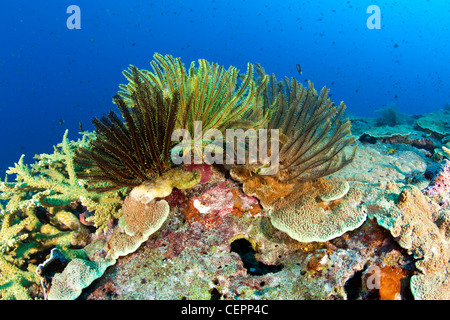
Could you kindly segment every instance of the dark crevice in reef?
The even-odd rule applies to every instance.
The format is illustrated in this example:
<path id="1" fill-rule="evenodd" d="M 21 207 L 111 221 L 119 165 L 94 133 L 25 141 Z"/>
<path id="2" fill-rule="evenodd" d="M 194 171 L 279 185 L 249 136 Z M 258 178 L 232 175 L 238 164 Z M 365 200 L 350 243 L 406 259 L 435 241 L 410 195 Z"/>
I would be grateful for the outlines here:
<path id="1" fill-rule="evenodd" d="M 364 269 L 359 271 L 355 272 L 353 276 L 347 280 L 344 286 L 344 289 L 347 295 L 347 299 L 350 300 L 355 300 L 359 298 L 360 298 L 362 289 L 362 279 L 365 268 Z"/>
<path id="2" fill-rule="evenodd" d="M 244 239 L 237 239 L 231 243 L 231 252 L 236 252 L 240 257 L 242 259 L 244 268 L 246 268 L 248 273 L 251 275 L 259 276 L 264 275 L 270 273 L 274 273 L 278 272 L 282 270 L 284 266 L 282 265 L 267 265 L 256 260 L 255 255 L 256 251 L 252 248 L 251 244 L 248 240 Z"/>
<path id="3" fill-rule="evenodd" d="M 220 300 L 222 296 L 220 292 L 215 288 L 213 288 L 210 293 L 211 293 L 211 297 L 210 300 Z"/>
<path id="4" fill-rule="evenodd" d="M 363 143 L 376 144 L 377 140 L 377 139 L 371 136 L 366 134 L 367 133 L 363 133 L 359 138 L 359 142 L 360 141 Z"/>

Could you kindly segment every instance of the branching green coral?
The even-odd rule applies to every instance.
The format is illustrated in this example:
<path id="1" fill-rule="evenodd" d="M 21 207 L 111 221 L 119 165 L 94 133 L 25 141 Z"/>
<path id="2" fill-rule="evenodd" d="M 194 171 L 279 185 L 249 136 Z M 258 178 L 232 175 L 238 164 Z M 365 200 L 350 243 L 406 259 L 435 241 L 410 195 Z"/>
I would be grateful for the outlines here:
<path id="1" fill-rule="evenodd" d="M 0 254 L 3 254 L 5 259 L 20 267 L 30 266 L 30 261 L 34 255 L 44 252 L 45 250 L 56 246 L 68 248 L 71 246 L 85 246 L 91 237 L 88 231 L 72 213 L 59 209 L 50 209 L 49 214 L 54 211 L 48 223 L 41 222 L 36 215 L 36 209 L 30 208 L 23 211 L 17 211 L 3 215 L 2 224 L 0 231 Z"/>
<path id="2" fill-rule="evenodd" d="M 97 192 L 89 190 L 85 180 L 77 179 L 77 170 L 89 170 L 89 168 L 77 168 L 74 163 L 75 152 L 79 147 L 87 145 L 89 137 L 93 136 L 86 132 L 78 142 L 70 141 L 67 137 L 68 131 L 66 131 L 62 141 L 55 150 L 53 154 L 42 154 L 35 157 L 39 160 L 30 166 L 25 164 L 23 155 L 14 167 L 10 167 L 7 173 L 16 175 L 16 182 L 9 182 L 5 181 L 0 183 L 0 199 L 9 200 L 4 211 L 11 212 L 37 206 L 52 207 L 62 207 L 74 201 L 79 201 L 90 211 L 96 214 L 87 219 L 95 223 L 99 230 L 105 230 L 110 219 L 119 216 L 119 208 L 121 201 L 118 191 L 112 192 Z"/>
<path id="3" fill-rule="evenodd" d="M 30 300 L 31 297 L 27 288 L 34 284 L 38 285 L 39 281 L 38 277 L 34 272 L 29 270 L 25 271 L 20 269 L 13 264 L 7 261 L 1 253 L 0 256 L 0 299 L 5 300 Z"/>
<path id="4" fill-rule="evenodd" d="M 74 162 L 75 151 L 82 146 L 86 146 L 94 134 L 86 132 L 79 141 L 69 141 L 66 130 L 62 142 L 56 146 L 53 154 L 43 154 L 34 156 L 38 160 L 30 165 L 24 164 L 24 156 L 12 167 L 6 172 L 10 175 L 15 175 L 15 182 L 0 181 L 0 199 L 7 203 L 1 207 L 0 220 L 1 224 L 0 233 L 0 292 L 5 299 L 21 299 L 30 298 L 28 287 L 33 283 L 39 284 L 34 275 L 35 264 L 49 248 L 59 247 L 65 252 L 71 253 L 71 247 L 84 247 L 90 240 L 90 232 L 81 223 L 78 217 L 69 210 L 73 203 L 80 203 L 93 213 L 87 220 L 93 221 L 100 232 L 108 227 L 108 223 L 111 219 L 119 216 L 122 199 L 119 192 L 99 192 L 91 191 L 84 180 L 77 178 L 78 173 L 89 168 L 76 166 Z"/>

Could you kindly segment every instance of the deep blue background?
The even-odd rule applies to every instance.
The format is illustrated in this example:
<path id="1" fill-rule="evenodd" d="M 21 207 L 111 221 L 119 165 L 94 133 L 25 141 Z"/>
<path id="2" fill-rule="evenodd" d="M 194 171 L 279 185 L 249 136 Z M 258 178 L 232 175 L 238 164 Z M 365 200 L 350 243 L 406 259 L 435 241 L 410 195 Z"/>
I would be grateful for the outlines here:
<path id="1" fill-rule="evenodd" d="M 121 73 L 130 63 L 148 70 L 154 52 L 181 57 L 187 68 L 192 60 L 203 58 L 227 67 L 233 65 L 245 72 L 247 62 L 260 62 L 268 73 L 275 73 L 279 79 L 285 76 L 299 77 L 295 67 L 298 62 L 303 68 L 302 82 L 310 78 L 318 90 L 323 86 L 330 87 L 333 102 L 344 100 L 350 112 L 364 116 L 378 116 L 372 111 L 395 101 L 403 113 L 420 114 L 430 112 L 444 107 L 450 100 L 450 34 L 449 30 L 450 6 L 449 0 L 379 1 L 352 0 L 348 1 L 266 1 L 262 0 L 240 1 L 115 1 L 84 0 L 62 1 L 50 0 L 42 4 L 38 1 L 3 1 L 0 11 L 1 30 L 0 71 L 0 175 L 24 153 L 28 163 L 36 153 L 51 153 L 54 145 L 60 142 L 65 129 L 69 129 L 71 140 L 78 137 L 78 121 L 82 122 L 84 129 L 93 130 L 90 120 L 94 116 L 99 116 L 113 108 L 112 97 L 125 80 Z M 81 8 L 81 30 L 70 30 L 66 28 L 67 7 L 74 4 Z M 366 25 L 368 6 L 374 4 L 381 8 L 381 30 L 369 30 Z"/>

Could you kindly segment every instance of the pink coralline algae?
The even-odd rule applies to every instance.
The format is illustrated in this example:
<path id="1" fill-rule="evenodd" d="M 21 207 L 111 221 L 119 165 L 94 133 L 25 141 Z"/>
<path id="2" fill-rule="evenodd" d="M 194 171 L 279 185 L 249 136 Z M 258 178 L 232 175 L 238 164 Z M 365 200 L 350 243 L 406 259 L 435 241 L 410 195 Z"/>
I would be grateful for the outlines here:
<path id="1" fill-rule="evenodd" d="M 428 187 L 423 190 L 424 194 L 430 197 L 438 203 L 441 207 L 446 208 L 450 206 L 450 165 L 450 161 L 446 160 L 445 161 L 441 168 L 433 179 Z"/>
<path id="2" fill-rule="evenodd" d="M 198 196 L 195 196 L 185 204 L 182 211 L 188 223 L 199 222 L 209 228 L 213 228 L 216 227 L 222 223 L 224 217 L 230 215 L 241 216 L 246 213 L 254 216 L 262 212 L 262 210 L 257 200 L 244 194 L 234 185 L 228 185 L 226 181 L 221 181 Z"/>
<path id="3" fill-rule="evenodd" d="M 174 208 L 182 205 L 186 201 L 186 197 L 182 190 L 176 189 L 174 189 L 170 195 L 164 198 L 169 204 L 170 208 Z"/>
<path id="4" fill-rule="evenodd" d="M 204 184 L 210 181 L 213 173 L 211 165 L 210 165 L 203 163 L 201 164 L 190 164 L 185 166 L 186 171 L 198 170 L 201 174 L 201 178 L 200 183 L 203 184 Z"/>

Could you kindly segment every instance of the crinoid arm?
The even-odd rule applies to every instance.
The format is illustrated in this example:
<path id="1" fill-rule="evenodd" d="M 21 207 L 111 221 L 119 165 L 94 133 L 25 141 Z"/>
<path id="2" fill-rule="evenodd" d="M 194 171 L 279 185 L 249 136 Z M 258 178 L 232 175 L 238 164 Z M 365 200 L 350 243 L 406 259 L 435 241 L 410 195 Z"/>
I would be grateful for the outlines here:
<path id="1" fill-rule="evenodd" d="M 289 83 L 287 79 L 282 83 L 277 100 L 278 110 L 271 120 L 269 127 L 279 129 L 284 136 L 288 138 L 286 142 L 281 144 L 279 155 L 280 164 L 279 177 L 280 181 L 308 181 L 329 175 L 341 169 L 353 160 L 356 150 L 356 146 L 351 147 L 356 142 L 350 131 L 351 126 L 350 121 L 342 119 L 346 107 L 343 102 L 337 107 L 328 97 L 328 88 L 323 88 L 319 96 L 310 81 L 308 89 L 302 86 L 293 78 Z M 352 151 L 347 152 L 350 147 Z"/>
<path id="2" fill-rule="evenodd" d="M 172 147 L 171 136 L 175 126 L 180 105 L 179 95 L 175 94 L 168 98 L 158 87 L 154 87 L 148 84 L 137 69 L 132 68 L 134 85 L 130 97 L 133 105 L 127 104 L 122 97 L 115 95 L 114 102 L 120 111 L 124 121 L 113 111 L 99 119 L 95 118 L 93 122 L 96 129 L 96 137 L 89 146 L 78 151 L 76 163 L 92 168 L 83 174 L 92 181 L 108 181 L 112 187 L 135 186 L 146 180 L 150 180 L 166 171 L 170 165 L 169 160 L 170 148 Z"/>

